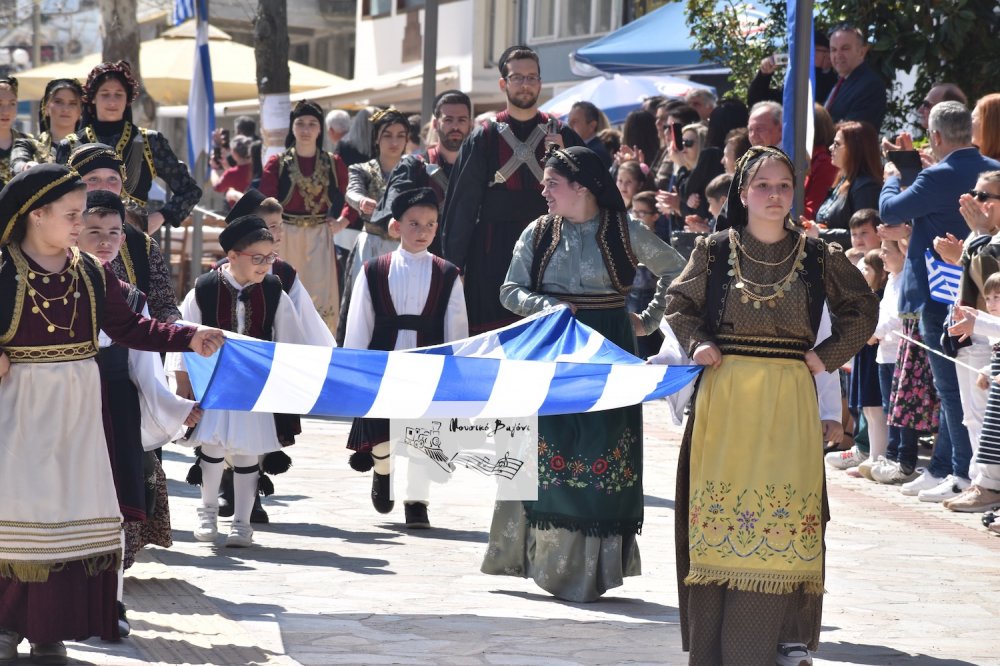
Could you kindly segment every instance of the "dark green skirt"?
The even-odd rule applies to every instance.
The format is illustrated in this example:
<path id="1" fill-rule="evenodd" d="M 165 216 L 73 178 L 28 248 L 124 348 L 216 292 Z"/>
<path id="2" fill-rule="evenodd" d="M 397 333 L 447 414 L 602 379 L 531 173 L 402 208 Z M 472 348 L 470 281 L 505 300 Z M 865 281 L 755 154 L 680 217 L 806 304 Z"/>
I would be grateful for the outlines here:
<path id="1" fill-rule="evenodd" d="M 640 531 L 643 518 L 642 461 L 642 406 L 633 406 L 596 412 L 539 417 L 539 482 L 538 501 L 524 502 L 524 509 L 530 526 L 543 529 L 557 527 L 583 532 L 589 536 L 601 536 L 634 534 Z M 635 353 L 636 341 L 629 315 L 622 309 L 578 310 L 576 316 L 579 321 L 593 328 L 629 353 Z"/>

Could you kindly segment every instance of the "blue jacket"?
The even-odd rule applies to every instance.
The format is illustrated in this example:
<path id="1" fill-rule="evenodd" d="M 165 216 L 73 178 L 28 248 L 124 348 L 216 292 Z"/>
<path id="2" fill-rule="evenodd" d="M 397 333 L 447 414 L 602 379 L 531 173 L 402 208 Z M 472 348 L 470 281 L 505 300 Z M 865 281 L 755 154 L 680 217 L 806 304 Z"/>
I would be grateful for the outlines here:
<path id="1" fill-rule="evenodd" d="M 826 107 L 835 123 L 851 120 L 868 122 L 878 131 L 881 127 L 886 112 L 887 100 L 887 91 L 886 84 L 878 73 L 865 62 L 862 62 L 844 81 L 831 104 Z"/>
<path id="2" fill-rule="evenodd" d="M 879 200 L 879 212 L 883 223 L 894 225 L 913 220 L 913 229 L 910 239 L 900 296 L 900 312 L 907 313 L 919 312 L 927 305 L 945 311 L 943 304 L 930 301 L 924 252 L 929 249 L 933 252 L 933 238 L 951 233 L 960 239 L 968 236 L 968 227 L 959 211 L 959 196 L 973 188 L 981 172 L 1000 169 L 1000 162 L 981 155 L 974 146 L 953 151 L 942 161 L 921 171 L 912 185 L 902 192 L 899 177 L 888 178 L 882 188 Z"/>

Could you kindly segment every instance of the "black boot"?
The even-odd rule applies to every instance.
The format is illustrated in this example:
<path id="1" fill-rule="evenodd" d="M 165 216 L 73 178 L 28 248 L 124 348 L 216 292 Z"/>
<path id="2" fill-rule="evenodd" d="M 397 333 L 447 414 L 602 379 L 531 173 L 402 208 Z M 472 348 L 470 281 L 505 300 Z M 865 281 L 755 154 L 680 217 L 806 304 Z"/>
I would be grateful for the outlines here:
<path id="1" fill-rule="evenodd" d="M 390 475 L 383 475 L 373 471 L 373 481 L 371 493 L 372 504 L 378 513 L 387 514 L 393 510 L 394 502 L 390 498 Z"/>
<path id="2" fill-rule="evenodd" d="M 428 529 L 432 526 L 429 521 L 428 513 L 426 504 L 419 502 L 406 502 L 404 506 L 406 527 L 410 529 Z"/>
<path id="3" fill-rule="evenodd" d="M 219 510 L 218 517 L 232 517 L 234 513 L 234 508 L 235 502 L 234 497 L 233 474 L 233 469 L 227 466 L 223 473 L 221 482 L 218 506 Z"/>
<path id="4" fill-rule="evenodd" d="M 261 502 L 261 497 L 258 492 L 255 496 L 254 503 L 250 517 L 250 523 L 263 524 L 269 524 L 269 517 L 267 513 L 263 508 Z"/>
<path id="5" fill-rule="evenodd" d="M 118 612 L 118 624 L 120 635 L 123 638 L 129 636 L 131 629 L 130 624 L 126 616 L 126 608 L 122 602 L 118 600 L 117 604 Z"/>

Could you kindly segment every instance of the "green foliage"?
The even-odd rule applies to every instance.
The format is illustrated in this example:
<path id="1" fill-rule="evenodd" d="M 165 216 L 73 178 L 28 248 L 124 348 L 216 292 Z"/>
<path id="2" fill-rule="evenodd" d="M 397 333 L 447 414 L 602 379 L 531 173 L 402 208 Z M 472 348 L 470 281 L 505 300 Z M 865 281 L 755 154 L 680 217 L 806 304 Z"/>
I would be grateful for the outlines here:
<path id="1" fill-rule="evenodd" d="M 747 13 L 747 3 L 741 0 L 725 0 L 721 3 L 711 0 L 687 0 L 688 26 L 704 61 L 726 64 L 732 70 L 729 79 L 733 87 L 732 94 L 742 99 L 746 98 L 748 87 L 755 75 L 762 60 L 776 52 L 787 50 L 785 32 L 786 9 L 784 0 L 758 0 L 755 4 L 767 14 L 765 18 Z M 720 3 L 724 7 L 719 11 Z"/>

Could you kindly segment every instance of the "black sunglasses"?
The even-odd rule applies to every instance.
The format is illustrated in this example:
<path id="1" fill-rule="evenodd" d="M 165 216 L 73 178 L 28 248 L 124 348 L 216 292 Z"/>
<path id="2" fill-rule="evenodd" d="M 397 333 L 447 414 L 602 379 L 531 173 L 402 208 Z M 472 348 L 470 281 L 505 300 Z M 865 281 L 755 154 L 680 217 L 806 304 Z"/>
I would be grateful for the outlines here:
<path id="1" fill-rule="evenodd" d="M 689 148 L 695 146 L 696 142 L 695 140 L 689 139 L 682 139 L 682 144 L 685 148 Z"/>
<path id="2" fill-rule="evenodd" d="M 1000 200 L 1000 195 L 990 193 L 976 190 L 972 190 L 967 193 L 980 202 L 985 202 L 990 199 L 995 199 Z"/>

